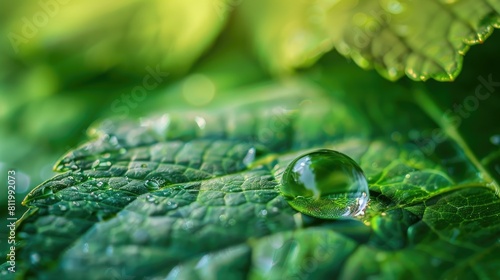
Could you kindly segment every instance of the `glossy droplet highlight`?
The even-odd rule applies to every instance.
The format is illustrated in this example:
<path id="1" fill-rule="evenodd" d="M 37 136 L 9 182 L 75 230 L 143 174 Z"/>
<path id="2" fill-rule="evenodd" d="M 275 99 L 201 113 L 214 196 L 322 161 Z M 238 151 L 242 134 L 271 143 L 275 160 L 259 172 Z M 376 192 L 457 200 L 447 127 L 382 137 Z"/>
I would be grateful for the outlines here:
<path id="1" fill-rule="evenodd" d="M 321 149 L 316 151 L 303 155 L 291 162 L 284 172 L 280 188 L 282 193 L 293 208 L 300 212 L 314 217 L 326 219 L 333 219 L 342 217 L 355 216 L 362 214 L 366 206 L 369 199 L 369 195 L 368 184 L 362 170 L 356 162 L 344 154 L 331 150 L 325 149 Z"/>

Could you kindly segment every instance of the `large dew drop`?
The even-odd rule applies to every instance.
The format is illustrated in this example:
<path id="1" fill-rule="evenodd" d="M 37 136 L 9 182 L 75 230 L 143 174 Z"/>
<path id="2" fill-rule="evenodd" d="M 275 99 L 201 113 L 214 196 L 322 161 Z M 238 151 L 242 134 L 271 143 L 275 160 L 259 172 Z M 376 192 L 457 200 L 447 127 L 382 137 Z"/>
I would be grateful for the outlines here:
<path id="1" fill-rule="evenodd" d="M 362 214 L 366 206 L 369 199 L 369 193 L 367 181 L 362 170 L 356 162 L 344 154 L 331 150 L 325 149 L 321 149 L 316 151 L 303 155 L 291 162 L 283 174 L 281 186 L 281 191 L 291 206 L 300 212 L 315 217 L 325 219 L 333 219 L 350 216 L 356 216 Z"/>

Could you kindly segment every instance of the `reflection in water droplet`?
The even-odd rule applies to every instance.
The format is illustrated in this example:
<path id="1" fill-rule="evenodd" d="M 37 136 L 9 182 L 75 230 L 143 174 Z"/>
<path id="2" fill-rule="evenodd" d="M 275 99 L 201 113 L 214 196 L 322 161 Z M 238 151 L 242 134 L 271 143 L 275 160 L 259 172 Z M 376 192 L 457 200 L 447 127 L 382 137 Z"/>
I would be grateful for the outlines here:
<path id="1" fill-rule="evenodd" d="M 361 215 L 367 205 L 369 198 L 368 184 L 362 170 L 356 162 L 344 154 L 334 151 L 325 149 L 322 149 L 303 155 L 292 161 L 286 169 L 283 175 L 281 185 L 281 191 L 291 206 L 298 211 L 311 216 L 326 219 L 333 219 L 341 217 Z"/>

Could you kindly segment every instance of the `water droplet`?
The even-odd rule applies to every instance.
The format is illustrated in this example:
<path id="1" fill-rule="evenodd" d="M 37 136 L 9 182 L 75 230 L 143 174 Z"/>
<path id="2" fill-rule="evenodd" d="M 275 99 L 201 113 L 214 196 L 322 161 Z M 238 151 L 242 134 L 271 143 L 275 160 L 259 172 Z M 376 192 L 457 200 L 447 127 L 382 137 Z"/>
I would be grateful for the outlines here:
<path id="1" fill-rule="evenodd" d="M 268 212 L 268 211 L 264 209 L 260 211 L 260 215 L 264 217 L 267 216 Z"/>
<path id="2" fill-rule="evenodd" d="M 120 148 L 122 149 L 119 149 L 118 153 L 119 151 L 119 154 L 125 154 L 127 150 L 124 148 Z"/>
<path id="3" fill-rule="evenodd" d="M 248 166 L 254 161 L 256 154 L 256 149 L 252 147 L 252 148 L 249 149 L 243 160 L 243 164 L 247 165 Z"/>
<path id="4" fill-rule="evenodd" d="M 165 204 L 167 205 L 167 209 L 171 209 L 169 210 L 176 209 L 178 206 L 178 204 L 174 202 L 169 201 Z"/>
<path id="5" fill-rule="evenodd" d="M 149 190 L 159 189 L 157 188 L 159 188 L 159 184 L 154 180 L 146 180 L 145 185 Z"/>
<path id="6" fill-rule="evenodd" d="M 42 190 L 41 189 L 43 195 L 49 195 L 53 194 L 52 188 L 48 187 L 43 187 Z"/>
<path id="7" fill-rule="evenodd" d="M 102 181 L 98 181 L 100 182 L 97 182 L 97 186 L 99 187 L 103 186 L 103 182 Z"/>
<path id="8" fill-rule="evenodd" d="M 91 168 L 93 169 L 97 168 L 99 165 L 100 164 L 100 160 L 96 160 L 92 163 Z"/>
<path id="9" fill-rule="evenodd" d="M 106 162 L 101 162 L 99 165 L 99 167 L 108 167 L 112 165 L 110 161 L 104 161 Z"/>
<path id="10" fill-rule="evenodd" d="M 345 216 L 356 216 L 362 214 L 366 206 L 369 199 L 368 192 L 368 184 L 362 170 L 356 162 L 344 154 L 331 150 L 321 149 L 316 151 L 303 155 L 291 162 L 284 172 L 281 184 L 281 191 L 291 206 L 295 209 L 300 212 L 314 217 L 326 219 L 333 219 Z"/>
<path id="11" fill-rule="evenodd" d="M 78 191 L 78 188 L 75 186 L 73 186 L 69 188 L 73 191 Z"/>
<path id="12" fill-rule="evenodd" d="M 106 159 L 111 157 L 111 154 L 109 153 L 105 153 L 104 155 L 103 153 L 103 158 L 107 158 Z"/>
<path id="13" fill-rule="evenodd" d="M 73 201 L 73 205 L 78 206 L 80 206 L 79 202 L 75 201 Z"/>
<path id="14" fill-rule="evenodd" d="M 223 223 L 227 222 L 228 218 L 228 216 L 224 214 L 223 214 L 219 216 L 219 220 Z"/>
<path id="15" fill-rule="evenodd" d="M 60 210 L 64 212 L 65 211 L 67 210 L 67 206 L 63 205 L 59 205 Z"/>
<path id="16" fill-rule="evenodd" d="M 156 200 L 154 196 L 148 194 L 146 197 L 146 200 L 150 202 L 155 202 L 155 200 Z"/>

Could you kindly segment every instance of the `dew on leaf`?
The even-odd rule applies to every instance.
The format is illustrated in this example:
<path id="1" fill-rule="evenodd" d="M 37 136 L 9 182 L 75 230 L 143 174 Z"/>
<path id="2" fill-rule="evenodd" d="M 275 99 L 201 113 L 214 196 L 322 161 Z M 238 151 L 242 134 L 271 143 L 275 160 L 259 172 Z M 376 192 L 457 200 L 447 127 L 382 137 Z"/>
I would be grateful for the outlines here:
<path id="1" fill-rule="evenodd" d="M 146 200 L 149 202 L 155 202 L 156 200 L 154 196 L 148 194 L 146 197 Z"/>
<path id="2" fill-rule="evenodd" d="M 344 217 L 361 215 L 367 205 L 369 198 L 368 184 L 362 170 L 356 162 L 344 154 L 331 150 L 321 149 L 301 156 L 290 163 L 283 175 L 280 188 L 282 194 L 293 208 L 300 212 L 314 217 L 326 219 L 332 219 Z"/>
<path id="3" fill-rule="evenodd" d="M 149 190 L 154 190 L 159 188 L 159 184 L 154 180 L 146 180 L 145 185 Z"/>
<path id="4" fill-rule="evenodd" d="M 43 187 L 42 190 L 42 194 L 45 195 L 49 195 L 53 194 L 52 188 L 48 187 Z"/>
<path id="5" fill-rule="evenodd" d="M 168 201 L 166 204 L 168 209 L 170 210 L 175 209 L 178 207 L 178 204 L 174 202 Z"/>
<path id="6" fill-rule="evenodd" d="M 247 166 L 251 164 L 254 160 L 256 155 L 256 149 L 252 147 L 252 148 L 249 149 L 243 160 L 243 164 L 247 165 Z"/>

